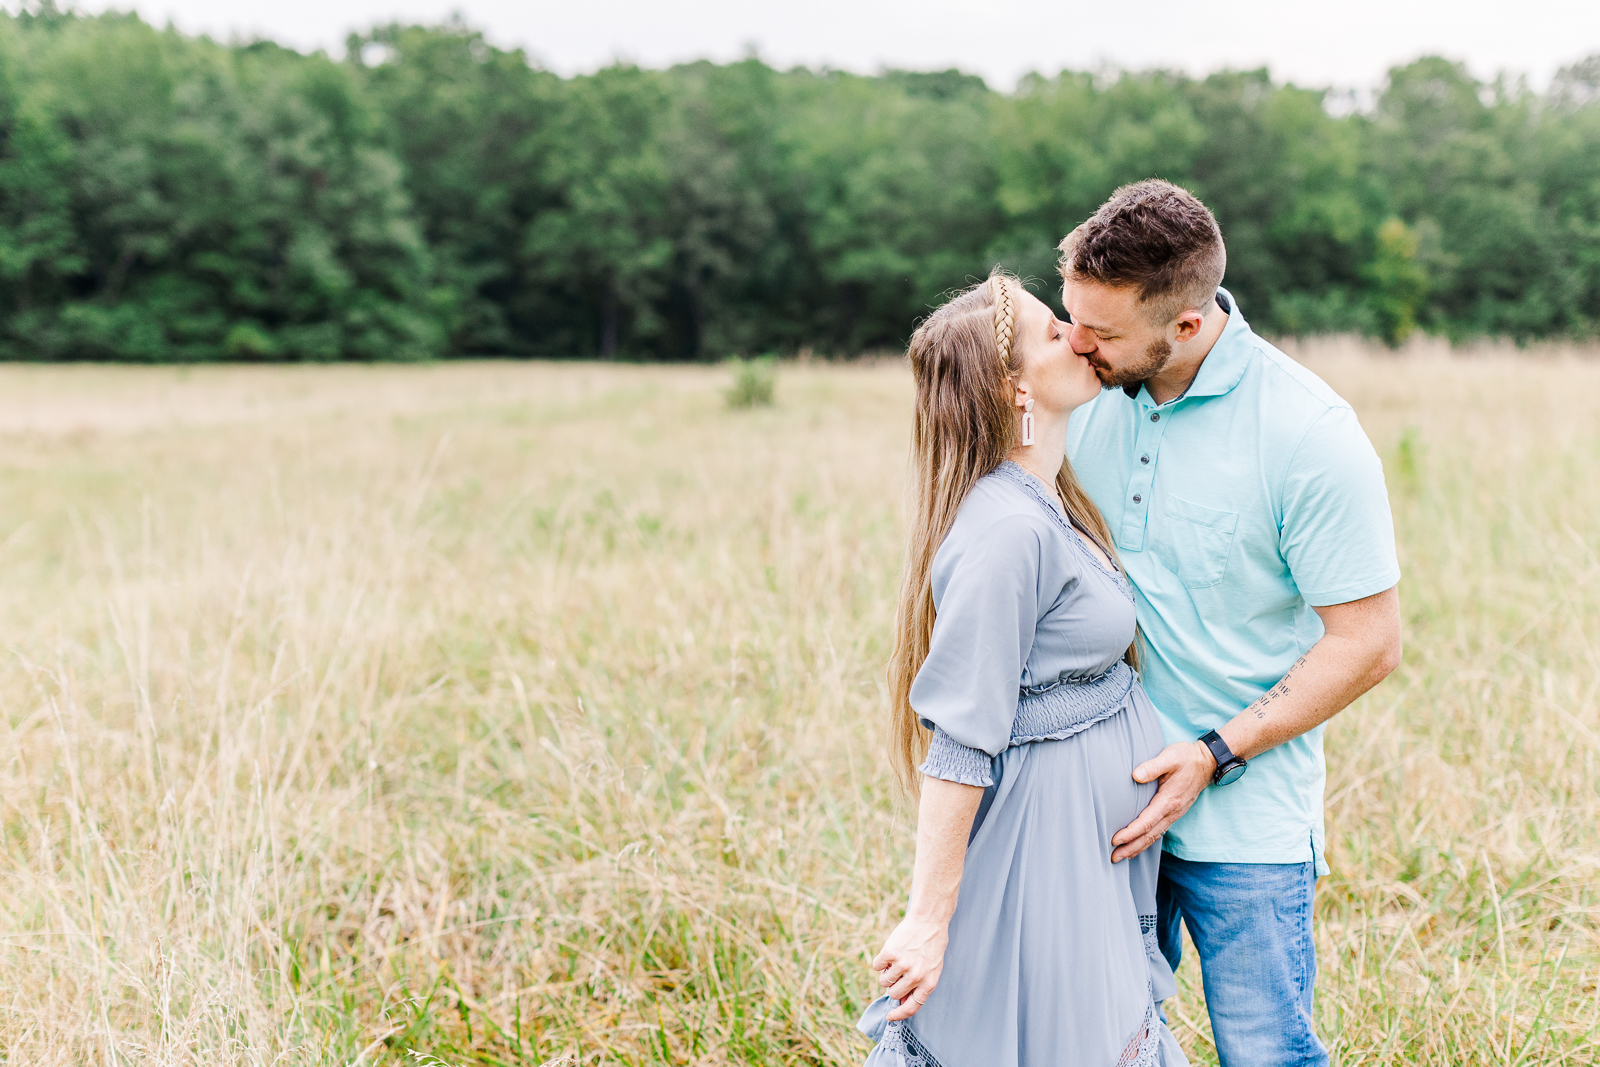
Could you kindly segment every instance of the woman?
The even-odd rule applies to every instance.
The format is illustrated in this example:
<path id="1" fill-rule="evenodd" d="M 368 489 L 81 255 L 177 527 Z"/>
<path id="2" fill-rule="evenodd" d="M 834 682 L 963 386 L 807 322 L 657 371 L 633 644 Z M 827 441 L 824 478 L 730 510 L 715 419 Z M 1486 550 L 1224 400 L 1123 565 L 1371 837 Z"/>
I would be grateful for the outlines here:
<path id="1" fill-rule="evenodd" d="M 1113 866 L 1111 836 L 1134 819 L 1157 788 L 1133 782 L 1131 770 L 1163 748 L 1159 723 L 1133 669 L 1135 617 L 1132 589 L 1117 566 L 1107 526 L 1063 459 L 1068 415 L 1101 390 L 1093 367 L 1068 344 L 1067 327 L 1013 278 L 999 272 L 940 307 L 915 333 L 908 350 L 916 382 L 911 533 L 891 667 L 893 760 L 903 785 L 920 800 L 916 857 L 907 914 L 873 962 L 886 994 L 868 1008 L 860 1027 L 878 1043 L 868 1067 L 1169 1067 L 1188 1063 L 1155 1008 L 1176 987 L 1153 936 L 1159 846 Z"/>

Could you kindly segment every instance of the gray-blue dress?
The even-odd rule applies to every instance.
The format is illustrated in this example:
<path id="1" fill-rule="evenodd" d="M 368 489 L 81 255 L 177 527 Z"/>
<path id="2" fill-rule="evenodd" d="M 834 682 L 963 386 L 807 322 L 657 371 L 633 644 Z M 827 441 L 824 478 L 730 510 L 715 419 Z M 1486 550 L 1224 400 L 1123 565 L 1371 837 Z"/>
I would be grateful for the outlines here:
<path id="1" fill-rule="evenodd" d="M 894 1001 L 882 996 L 868 1008 L 859 1026 L 879 1044 L 866 1062 L 871 1067 L 1171 1067 L 1187 1063 L 1155 1005 L 1175 990 L 1172 973 L 1157 947 L 1154 930 L 1160 842 L 1132 860 L 1111 864 L 1111 836 L 1135 818 L 1156 790 L 1132 781 L 1131 770 L 1164 747 L 1159 723 L 1134 671 L 1121 661 L 1135 631 L 1134 597 L 1125 577 L 1102 564 L 1081 541 L 1046 486 L 1009 461 L 977 483 L 936 555 L 931 581 L 937 613 L 928 656 L 911 689 L 911 705 L 935 735 L 923 773 L 986 788 L 972 829 L 940 983 L 917 1014 L 906 1022 L 885 1023 Z"/>

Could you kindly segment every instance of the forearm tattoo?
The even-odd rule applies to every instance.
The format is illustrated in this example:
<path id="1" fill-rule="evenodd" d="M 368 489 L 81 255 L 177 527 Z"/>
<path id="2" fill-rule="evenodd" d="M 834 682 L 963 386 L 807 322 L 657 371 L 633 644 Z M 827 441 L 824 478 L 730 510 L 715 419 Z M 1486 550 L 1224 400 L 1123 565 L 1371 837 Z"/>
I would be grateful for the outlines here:
<path id="1" fill-rule="evenodd" d="M 1290 680 L 1306 661 L 1307 655 L 1302 655 L 1291 667 L 1281 680 L 1251 706 L 1257 720 L 1265 719 L 1268 705 L 1289 695 L 1292 691 Z"/>

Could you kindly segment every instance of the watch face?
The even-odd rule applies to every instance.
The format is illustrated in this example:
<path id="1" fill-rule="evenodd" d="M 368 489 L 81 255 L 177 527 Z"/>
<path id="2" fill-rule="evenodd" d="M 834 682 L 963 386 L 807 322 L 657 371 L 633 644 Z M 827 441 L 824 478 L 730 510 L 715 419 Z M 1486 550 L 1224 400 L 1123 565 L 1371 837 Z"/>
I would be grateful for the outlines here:
<path id="1" fill-rule="evenodd" d="M 1226 785 L 1235 781 L 1244 774 L 1247 767 L 1246 762 L 1240 761 L 1229 766 L 1218 775 L 1215 782 L 1216 785 Z"/>

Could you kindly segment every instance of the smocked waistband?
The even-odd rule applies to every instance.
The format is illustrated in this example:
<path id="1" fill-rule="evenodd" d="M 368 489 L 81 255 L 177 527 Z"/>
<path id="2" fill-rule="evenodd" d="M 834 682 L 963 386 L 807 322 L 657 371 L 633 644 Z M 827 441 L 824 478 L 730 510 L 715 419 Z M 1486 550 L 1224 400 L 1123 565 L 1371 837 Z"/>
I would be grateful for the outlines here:
<path id="1" fill-rule="evenodd" d="M 1125 706 L 1138 675 L 1127 663 L 1120 661 L 1104 672 L 1075 675 L 1064 674 L 1048 683 L 1021 689 L 1016 713 L 1012 726 L 1010 742 L 1014 745 L 1036 741 L 1061 739 L 1072 735 L 1114 714 Z"/>

